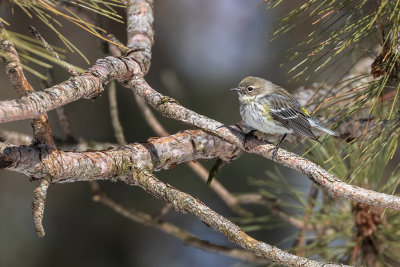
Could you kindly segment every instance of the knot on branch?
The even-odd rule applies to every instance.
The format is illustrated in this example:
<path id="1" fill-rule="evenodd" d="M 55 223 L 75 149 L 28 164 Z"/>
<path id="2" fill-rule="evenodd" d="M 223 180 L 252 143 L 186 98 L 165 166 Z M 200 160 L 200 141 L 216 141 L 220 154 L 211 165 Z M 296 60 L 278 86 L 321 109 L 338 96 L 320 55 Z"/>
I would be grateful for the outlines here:
<path id="1" fill-rule="evenodd" d="M 95 65 L 92 68 L 88 69 L 87 73 L 99 78 L 102 84 L 106 84 L 112 80 L 112 79 L 116 79 L 121 81 L 127 80 L 131 78 L 136 74 L 141 73 L 140 64 L 131 58 L 119 57 L 108 56 L 108 57 L 97 60 Z"/>
<path id="2" fill-rule="evenodd" d="M 78 77 L 74 77 L 70 78 L 70 85 L 74 90 L 79 91 L 81 87 L 85 88 L 89 88 L 91 89 L 88 93 L 84 98 L 89 99 L 93 99 L 100 95 L 104 90 L 103 82 L 101 82 L 101 79 L 93 79 L 92 75 L 96 77 L 97 78 L 92 72 L 91 74 L 93 75 L 88 74 L 84 74 L 84 75 Z M 85 76 L 87 77 L 89 78 L 85 78 Z"/>
<path id="3" fill-rule="evenodd" d="M 143 43 L 139 43 L 135 44 L 136 48 L 132 49 L 127 53 L 127 57 L 133 60 L 140 66 L 141 72 L 142 73 L 146 75 L 150 68 L 151 55 L 151 51 L 147 48 L 149 47 L 149 43 L 147 42 L 141 42 Z"/>

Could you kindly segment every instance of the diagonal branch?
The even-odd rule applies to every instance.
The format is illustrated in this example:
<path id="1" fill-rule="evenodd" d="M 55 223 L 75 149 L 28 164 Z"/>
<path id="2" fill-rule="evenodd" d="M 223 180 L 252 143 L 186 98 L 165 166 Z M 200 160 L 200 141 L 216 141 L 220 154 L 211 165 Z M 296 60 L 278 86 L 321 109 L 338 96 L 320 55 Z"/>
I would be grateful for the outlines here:
<path id="1" fill-rule="evenodd" d="M 34 92 L 19 99 L 0 101 L 0 123 L 37 117 L 51 110 L 82 98 L 90 99 L 96 96 L 103 91 L 103 86 L 113 79 L 119 79 L 124 80 L 136 73 L 140 73 L 140 66 L 133 60 L 129 58 L 125 58 L 106 57 L 106 58 L 97 60 L 96 64 L 85 73 L 78 76 L 72 77 L 66 81 L 39 92 Z"/>
<path id="2" fill-rule="evenodd" d="M 266 261 L 250 252 L 242 249 L 231 248 L 213 244 L 207 241 L 202 240 L 189 233 L 175 225 L 164 221 L 157 220 L 154 217 L 142 212 L 131 209 L 127 209 L 120 204 L 116 202 L 103 192 L 99 190 L 98 184 L 92 184 L 92 187 L 95 192 L 94 201 L 99 202 L 109 207 L 121 215 L 135 222 L 143 224 L 147 226 L 153 227 L 167 234 L 169 234 L 179 239 L 185 244 L 211 252 L 218 253 L 231 257 L 257 263 L 266 263 Z"/>
<path id="3" fill-rule="evenodd" d="M 52 56 L 57 59 L 61 61 L 61 60 L 58 54 L 48 43 L 37 30 L 34 26 L 30 25 L 28 28 L 28 29 L 34 36 L 50 54 Z M 78 75 L 78 73 L 77 71 L 73 69 L 73 67 L 66 63 L 63 65 L 67 72 L 74 76 Z"/>
<path id="4" fill-rule="evenodd" d="M 166 184 L 160 181 L 150 173 L 146 171 L 139 170 L 138 172 L 134 172 L 132 182 L 133 184 L 137 184 L 145 190 L 155 196 L 167 202 L 172 204 L 173 208 L 177 211 L 194 215 L 207 225 L 226 236 L 232 242 L 254 253 L 259 256 L 287 266 L 342 266 L 344 265 L 328 264 L 319 262 L 296 256 L 289 253 L 278 248 L 256 240 L 245 233 L 239 227 L 209 208 L 197 199 Z"/>

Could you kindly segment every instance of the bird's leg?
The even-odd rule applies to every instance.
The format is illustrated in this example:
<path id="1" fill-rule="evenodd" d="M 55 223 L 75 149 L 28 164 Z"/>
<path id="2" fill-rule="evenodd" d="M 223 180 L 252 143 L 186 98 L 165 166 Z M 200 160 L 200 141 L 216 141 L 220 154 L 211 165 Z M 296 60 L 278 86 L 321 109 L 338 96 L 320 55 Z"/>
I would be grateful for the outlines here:
<path id="1" fill-rule="evenodd" d="M 287 134 L 285 133 L 282 137 L 279 142 L 275 147 L 273 151 L 272 158 L 273 159 L 275 159 L 278 151 L 281 145 L 285 138 L 286 138 Z"/>
<path id="2" fill-rule="evenodd" d="M 244 147 L 247 151 L 247 148 L 248 150 L 247 143 L 253 139 L 257 137 L 253 134 L 257 131 L 255 130 L 251 130 L 251 131 L 245 134 L 244 139 Z"/>

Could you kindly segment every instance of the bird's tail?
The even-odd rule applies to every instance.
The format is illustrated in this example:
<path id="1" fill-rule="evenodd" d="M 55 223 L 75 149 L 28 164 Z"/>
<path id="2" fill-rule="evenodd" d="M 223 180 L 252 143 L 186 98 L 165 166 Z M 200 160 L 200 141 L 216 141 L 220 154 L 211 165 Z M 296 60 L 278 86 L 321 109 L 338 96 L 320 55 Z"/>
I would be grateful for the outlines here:
<path id="1" fill-rule="evenodd" d="M 310 117 L 308 117 L 308 121 L 310 122 L 311 126 L 320 130 L 330 135 L 334 136 L 338 136 L 339 135 L 335 132 L 320 125 L 317 121 Z"/>

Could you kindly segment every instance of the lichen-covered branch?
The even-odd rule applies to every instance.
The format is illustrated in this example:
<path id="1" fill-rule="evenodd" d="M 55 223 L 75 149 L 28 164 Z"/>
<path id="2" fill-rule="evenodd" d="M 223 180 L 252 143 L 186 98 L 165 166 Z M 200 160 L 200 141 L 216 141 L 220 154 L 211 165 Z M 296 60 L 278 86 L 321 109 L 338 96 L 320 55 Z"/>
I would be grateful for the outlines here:
<path id="1" fill-rule="evenodd" d="M 154 43 L 154 36 L 153 23 L 154 19 L 153 8 L 153 0 L 131 0 L 127 2 L 127 46 L 130 50 L 128 53 L 128 57 L 134 58 L 136 62 L 140 64 L 141 70 L 141 74 L 144 75 L 148 72 L 150 67 L 151 53 L 151 48 Z"/>
<path id="2" fill-rule="evenodd" d="M 33 147 L 23 147 L 1 144 L 0 149 L 2 160 L 2 165 L 8 169 L 24 173 L 31 176 L 39 178 L 45 175 L 52 175 L 55 182 L 72 182 L 80 180 L 103 179 L 108 179 L 118 176 L 124 176 L 130 173 L 130 166 L 137 161 L 151 163 L 154 170 L 167 169 L 176 164 L 193 160 L 217 157 L 228 160 L 235 154 L 236 146 L 198 130 L 196 131 L 186 131 L 164 138 L 151 138 L 147 143 L 128 145 L 121 148 L 95 152 L 59 152 L 50 154 Z M 338 195 L 374 206 L 378 206 L 396 210 L 400 210 L 400 198 L 351 185 L 344 183 L 315 164 L 291 152 L 280 150 L 278 154 L 277 161 L 283 165 L 287 166 L 307 175 L 313 181 L 332 194 Z M 249 151 L 270 158 L 273 146 L 258 140 L 253 140 L 248 143 Z"/>
<path id="3" fill-rule="evenodd" d="M 0 155 L 3 169 L 4 168 L 26 174 L 34 178 L 39 178 L 50 174 L 53 178 L 53 183 L 57 183 L 83 181 L 103 179 L 114 179 L 118 178 L 125 179 L 130 175 L 132 166 L 151 166 L 151 170 L 158 171 L 162 169 L 167 169 L 183 162 L 194 160 L 220 157 L 227 160 L 235 154 L 236 147 L 216 137 L 206 134 L 202 131 L 198 130 L 188 130 L 171 136 L 160 138 L 151 138 L 145 143 L 127 145 L 120 148 L 93 152 L 70 152 L 56 151 L 49 154 L 45 147 L 27 146 L 18 146 L 4 143 L 0 143 Z"/>
<path id="4" fill-rule="evenodd" d="M 39 237 L 44 237 L 45 233 L 45 231 L 42 223 L 43 219 L 44 212 L 45 206 L 45 202 L 48 188 L 51 183 L 51 177 L 48 176 L 41 179 L 40 184 L 34 191 L 34 198 L 32 204 L 32 211 L 34 219 L 35 227 L 36 232 Z"/>
<path id="5" fill-rule="evenodd" d="M 82 98 L 90 99 L 96 96 L 103 91 L 103 86 L 111 80 L 116 79 L 126 80 L 133 73 L 140 73 L 140 66 L 132 60 L 125 58 L 106 57 L 106 58 L 97 60 L 96 64 L 85 73 L 75 77 L 72 77 L 66 81 L 39 92 L 34 92 L 26 96 L 19 99 L 0 101 L 0 123 L 37 117 L 51 110 Z"/>

